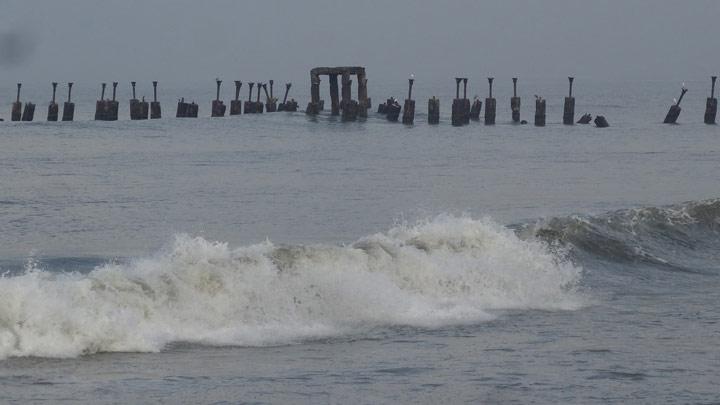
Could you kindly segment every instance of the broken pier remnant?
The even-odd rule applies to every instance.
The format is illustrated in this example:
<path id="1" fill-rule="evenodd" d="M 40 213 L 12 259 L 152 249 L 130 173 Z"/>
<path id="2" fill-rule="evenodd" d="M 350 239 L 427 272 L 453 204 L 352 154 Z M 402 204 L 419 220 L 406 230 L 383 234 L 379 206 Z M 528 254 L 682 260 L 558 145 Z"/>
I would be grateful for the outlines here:
<path id="1" fill-rule="evenodd" d="M 717 76 L 712 76 L 711 79 L 712 82 L 711 87 L 711 94 L 709 98 L 707 98 L 706 104 L 706 108 L 704 118 L 704 122 L 707 124 L 715 124 L 716 117 L 717 111 L 717 100 L 714 96 L 715 85 Z"/>
<path id="2" fill-rule="evenodd" d="M 105 83 L 101 83 L 101 95 L 100 99 L 96 101 L 95 120 L 104 120 L 107 114 L 106 110 L 107 106 L 106 100 L 104 98 L 105 93 L 107 84 Z"/>
<path id="3" fill-rule="evenodd" d="M 535 110 L 534 125 L 540 127 L 544 127 L 546 119 L 546 100 L 543 98 L 536 95 L 536 100 L 535 104 L 536 106 Z"/>
<path id="4" fill-rule="evenodd" d="M 492 92 L 493 78 L 489 76 L 488 80 L 489 86 L 489 97 L 485 101 L 485 125 L 495 125 L 496 111 L 496 100 L 497 99 L 493 98 Z"/>
<path id="5" fill-rule="evenodd" d="M 465 124 L 469 124 L 470 102 L 468 98 L 467 97 L 467 88 L 468 78 L 463 78 L 463 123 Z"/>
<path id="6" fill-rule="evenodd" d="M 569 96 L 564 98 L 563 124 L 568 125 L 573 125 L 574 122 L 575 99 L 572 95 L 572 89 L 573 85 L 574 77 L 568 77 L 569 83 Z"/>
<path id="7" fill-rule="evenodd" d="M 594 121 L 596 127 L 601 128 L 605 128 L 609 127 L 609 124 L 604 116 L 600 115 L 597 115 Z"/>
<path id="8" fill-rule="evenodd" d="M 283 101 L 278 107 L 278 111 L 286 111 L 293 112 L 297 111 L 298 104 L 293 98 L 289 102 L 287 99 L 290 89 L 293 85 L 290 83 L 286 83 L 286 89 Z"/>
<path id="9" fill-rule="evenodd" d="M 329 78 L 330 95 L 331 103 L 331 115 L 336 116 L 340 114 L 339 90 L 338 81 L 338 74 L 334 73 L 328 74 Z"/>
<path id="10" fill-rule="evenodd" d="M 359 116 L 363 117 L 367 116 L 367 108 L 369 108 L 369 100 L 367 97 L 367 82 L 365 68 L 360 66 L 347 66 L 343 67 L 318 67 L 314 68 L 310 71 L 311 81 L 311 99 L 306 109 L 306 113 L 313 115 L 318 114 L 324 107 L 323 102 L 320 98 L 320 75 L 329 75 L 331 98 L 331 114 L 336 115 L 342 112 L 342 119 L 346 121 L 350 120 L 354 120 Z M 356 74 L 358 83 L 358 101 L 352 100 L 351 91 L 352 80 L 349 77 Z M 342 89 L 341 94 L 340 105 L 336 104 L 337 96 L 337 79 L 340 75 Z"/>
<path id="11" fill-rule="evenodd" d="M 414 123 L 415 107 L 415 102 L 412 98 L 412 89 L 414 82 L 414 77 L 413 75 L 408 79 L 409 83 L 408 97 L 404 103 L 402 123 L 407 125 L 411 125 Z"/>
<path id="12" fill-rule="evenodd" d="M 150 105 L 150 118 L 153 119 L 157 119 L 161 118 L 162 114 L 161 113 L 161 108 L 160 104 L 157 99 L 157 86 L 158 82 L 156 81 L 152 81 L 153 87 L 153 100 Z"/>
<path id="13" fill-rule="evenodd" d="M 440 100 L 434 96 L 428 100 L 428 124 L 439 124 L 440 108 Z"/>
<path id="14" fill-rule="evenodd" d="M 257 84 L 257 98 L 255 104 L 255 113 L 263 113 L 264 106 L 263 105 L 260 101 L 260 94 L 261 90 L 264 86 L 264 84 L 259 82 Z"/>
<path id="15" fill-rule="evenodd" d="M 47 121 L 58 121 L 59 110 L 59 106 L 56 102 L 56 93 L 58 82 L 52 82 L 53 92 L 52 99 L 48 107 Z"/>
<path id="16" fill-rule="evenodd" d="M 274 80 L 269 80 L 270 88 L 270 93 L 268 97 L 267 96 L 266 106 L 266 111 L 269 112 L 276 112 L 277 110 L 277 98 L 274 97 Z M 267 95 L 267 91 L 266 94 Z"/>
<path id="17" fill-rule="evenodd" d="M 251 113 L 255 113 L 255 105 L 252 101 L 253 88 L 255 83 L 254 82 L 248 82 L 249 88 L 248 100 L 244 103 L 244 113 L 247 114 Z"/>
<path id="18" fill-rule="evenodd" d="M 230 110 L 230 115 L 240 115 L 242 112 L 242 102 L 239 98 L 242 84 L 242 81 L 235 80 L 235 98 L 231 101 Z"/>
<path id="19" fill-rule="evenodd" d="M 75 105 L 71 100 L 71 94 L 73 83 L 69 81 L 68 86 L 68 92 L 67 101 L 64 103 L 62 121 L 73 121 L 74 117 L 74 109 Z"/>
<path id="20" fill-rule="evenodd" d="M 512 78 L 513 84 L 513 96 L 511 99 L 511 104 L 512 120 L 515 124 L 520 122 L 520 117 L 521 99 L 517 95 L 517 84 L 518 78 Z"/>
<path id="21" fill-rule="evenodd" d="M 665 118 L 664 123 L 669 124 L 674 124 L 677 120 L 681 111 L 680 104 L 684 96 L 687 91 L 683 83 L 680 96 L 670 108 Z"/>
<path id="22" fill-rule="evenodd" d="M 471 106 L 470 113 L 470 119 L 475 121 L 479 121 L 480 115 L 482 108 L 482 102 L 476 95 Z"/>
<path id="23" fill-rule="evenodd" d="M 26 102 L 22 112 L 21 121 L 31 122 L 34 118 L 35 104 L 30 102 Z M 18 103 L 19 101 L 19 87 L 18 89 Z"/>
<path id="24" fill-rule="evenodd" d="M 195 102 L 187 103 L 185 101 L 182 97 L 178 102 L 177 110 L 176 115 L 177 118 L 197 118 L 199 111 L 199 107 Z"/>
<path id="25" fill-rule="evenodd" d="M 587 113 L 583 115 L 582 115 L 580 119 L 576 122 L 579 124 L 589 124 L 592 120 L 592 115 L 588 113 Z"/>
<path id="26" fill-rule="evenodd" d="M 22 104 L 20 101 L 20 93 L 22 84 L 21 83 L 17 83 L 17 90 L 16 101 L 12 104 L 11 115 L 11 121 L 20 121 L 22 117 Z"/>
<path id="27" fill-rule="evenodd" d="M 136 97 L 136 82 L 132 80 L 131 84 L 132 90 L 132 98 L 130 101 L 130 116 L 131 120 L 144 120 L 148 118 L 149 106 L 147 102 L 138 100 Z"/>
<path id="28" fill-rule="evenodd" d="M 226 107 L 223 102 L 219 98 L 220 93 L 220 89 L 222 81 L 220 79 L 216 79 L 216 99 L 212 101 L 211 106 L 211 117 L 224 117 L 226 109 Z"/>
<path id="29" fill-rule="evenodd" d="M 455 78 L 456 82 L 456 97 L 453 101 L 452 105 L 452 109 L 451 122 L 453 126 L 461 126 L 467 124 L 469 121 L 469 100 L 466 99 L 467 82 L 467 78 Z M 464 82 L 464 98 L 460 99 L 459 87 L 461 82 Z"/>

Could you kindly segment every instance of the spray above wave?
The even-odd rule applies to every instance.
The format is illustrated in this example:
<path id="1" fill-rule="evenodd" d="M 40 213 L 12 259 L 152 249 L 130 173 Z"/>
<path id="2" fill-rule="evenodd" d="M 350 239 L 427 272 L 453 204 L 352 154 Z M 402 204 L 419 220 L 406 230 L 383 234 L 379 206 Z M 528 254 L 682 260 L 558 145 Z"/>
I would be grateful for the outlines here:
<path id="1" fill-rule="evenodd" d="M 649 207 L 621 210 L 597 216 L 574 216 L 553 218 L 519 226 L 518 234 L 522 237 L 537 237 L 561 246 L 571 245 L 576 253 L 587 254 L 606 260 L 629 263 L 643 263 L 658 267 L 691 272 L 716 273 L 718 269 L 708 267 L 708 263 L 715 265 L 720 247 L 720 199 L 712 199 L 662 207 Z"/>
<path id="2" fill-rule="evenodd" d="M 285 343 L 311 338 L 361 332 L 375 326 L 392 325 L 439 326 L 445 324 L 474 322 L 490 319 L 490 309 L 575 309 L 584 301 L 575 290 L 582 271 L 557 254 L 550 253 L 543 242 L 520 240 L 514 232 L 490 221 L 443 216 L 412 226 L 399 226 L 385 233 L 366 237 L 349 246 L 276 246 L 269 242 L 233 249 L 222 243 L 180 235 L 165 252 L 127 264 L 106 264 L 86 274 L 49 272 L 33 268 L 19 276 L 0 278 L 0 359 L 12 356 L 41 356 L 66 357 L 105 351 L 159 351 L 168 343 L 181 341 L 205 344 L 258 345 Z"/>

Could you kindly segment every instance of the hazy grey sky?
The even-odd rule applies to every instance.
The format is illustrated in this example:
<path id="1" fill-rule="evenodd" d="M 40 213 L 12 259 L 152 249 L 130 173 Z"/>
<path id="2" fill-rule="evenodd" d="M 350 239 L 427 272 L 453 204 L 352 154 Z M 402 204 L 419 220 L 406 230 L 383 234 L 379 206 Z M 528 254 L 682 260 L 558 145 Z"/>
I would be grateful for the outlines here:
<path id="1" fill-rule="evenodd" d="M 281 80 L 304 80 L 311 66 L 365 64 L 371 78 L 383 75 L 405 79 L 409 71 L 421 76 L 452 77 L 460 73 L 482 76 L 563 77 L 572 74 L 583 77 L 673 79 L 704 78 L 720 71 L 720 1 L 611 0 L 475 1 L 351 1 L 307 0 L 297 1 L 163 0 L 0 0 L 0 48 L 0 74 L 7 82 L 43 80 L 127 80 L 204 81 L 216 76 L 231 78 L 275 77 Z M 8 33 L 19 34 L 25 55 L 8 54 Z"/>

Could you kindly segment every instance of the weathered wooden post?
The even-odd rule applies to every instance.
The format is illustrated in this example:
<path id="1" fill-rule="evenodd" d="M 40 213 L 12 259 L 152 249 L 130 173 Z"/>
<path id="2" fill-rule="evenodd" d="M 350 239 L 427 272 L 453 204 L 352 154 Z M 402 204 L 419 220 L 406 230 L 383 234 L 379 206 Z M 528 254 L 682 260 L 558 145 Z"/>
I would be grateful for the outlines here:
<path id="1" fill-rule="evenodd" d="M 244 113 L 247 114 L 251 113 L 255 113 L 255 105 L 252 101 L 252 96 L 254 84 L 254 82 L 250 82 L 248 83 L 249 87 L 249 92 L 248 99 L 244 104 Z"/>
<path id="2" fill-rule="evenodd" d="M 118 119 L 119 103 L 116 99 L 116 91 L 118 82 L 113 82 L 113 88 L 112 99 L 110 103 L 109 102 L 109 107 L 107 115 L 107 121 L 115 121 Z"/>
<path id="3" fill-rule="evenodd" d="M 161 113 L 161 108 L 160 104 L 157 99 L 157 86 L 158 82 L 156 81 L 152 81 L 153 87 L 153 102 L 151 102 L 150 107 L 150 118 L 153 119 L 157 119 L 161 118 L 162 114 Z"/>
<path id="4" fill-rule="evenodd" d="M 518 78 L 512 78 L 513 84 L 513 96 L 511 99 L 511 104 L 512 120 L 515 124 L 520 122 L 520 118 L 521 98 L 517 96 L 517 84 Z"/>
<path id="5" fill-rule="evenodd" d="M 463 78 L 463 83 L 464 87 L 463 94 L 463 123 L 465 124 L 469 124 L 470 102 L 468 98 L 467 97 L 467 86 L 468 78 Z"/>
<path id="6" fill-rule="evenodd" d="M 273 91 L 274 84 L 274 80 L 269 80 L 270 88 L 270 93 L 268 99 L 266 103 L 266 111 L 269 112 L 276 112 L 277 110 L 277 100 L 274 96 Z"/>
<path id="7" fill-rule="evenodd" d="M 564 98 L 564 102 L 563 125 L 574 125 L 574 121 L 575 101 L 574 97 L 572 95 L 572 89 L 574 77 L 568 77 L 569 83 L 569 96 Z"/>
<path id="8" fill-rule="evenodd" d="M 104 97 L 105 92 L 106 88 L 106 83 L 101 83 L 101 95 L 100 99 L 96 101 L 95 120 L 105 120 L 106 112 L 106 103 Z"/>
<path id="9" fill-rule="evenodd" d="M 489 76 L 488 80 L 489 86 L 489 97 L 485 101 L 485 125 L 495 125 L 496 111 L 496 100 L 497 99 L 493 98 L 492 92 L 493 78 Z"/>
<path id="10" fill-rule="evenodd" d="M 265 86 L 263 83 L 258 82 L 257 85 L 257 99 L 255 103 L 255 113 L 263 113 L 264 107 L 260 100 L 261 89 Z"/>
<path id="11" fill-rule="evenodd" d="M 412 89 L 414 82 L 414 78 L 412 75 L 409 79 L 409 84 L 408 97 L 404 103 L 402 123 L 408 125 L 412 125 L 414 122 L 415 102 L 412 98 Z"/>
<path id="12" fill-rule="evenodd" d="M 456 97 L 453 101 L 452 105 L 452 109 L 451 122 L 453 126 L 461 126 L 464 124 L 463 113 L 463 102 L 461 98 L 460 100 L 459 93 L 459 88 L 461 81 L 462 83 L 462 78 L 455 78 L 456 82 Z"/>
<path id="13" fill-rule="evenodd" d="M 434 96 L 428 100 L 428 124 L 439 124 L 440 106 L 440 100 Z"/>
<path id="14" fill-rule="evenodd" d="M 16 101 L 12 104 L 11 115 L 11 121 L 21 121 L 22 115 L 22 104 L 20 101 L 20 92 L 22 84 L 21 83 L 17 83 L 17 92 Z"/>
<path id="15" fill-rule="evenodd" d="M 709 98 L 707 98 L 706 105 L 706 109 L 704 117 L 704 122 L 707 124 L 715 124 L 716 117 L 717 111 L 717 100 L 714 96 L 715 85 L 717 76 L 711 76 L 712 83 L 711 88 L 711 94 Z"/>
<path id="16" fill-rule="evenodd" d="M 231 101 L 230 110 L 230 115 L 240 115 L 242 112 L 242 101 L 239 100 L 240 90 L 241 90 L 242 82 L 235 79 L 235 98 Z"/>
<path id="17" fill-rule="evenodd" d="M 47 121 L 58 121 L 59 110 L 59 106 L 56 102 L 56 98 L 57 82 L 52 82 L 53 91 L 52 100 L 48 107 Z"/>
<path id="18" fill-rule="evenodd" d="M 343 70 L 341 77 L 342 83 L 341 98 L 342 96 L 341 105 L 342 114 L 341 117 L 342 121 L 356 121 L 358 113 L 358 102 L 352 99 L 352 81 L 349 73 L 347 70 Z"/>
<path id="19" fill-rule="evenodd" d="M 541 97 L 535 96 L 536 98 L 535 118 L 534 122 L 535 126 L 541 127 L 545 127 L 546 115 L 546 100 Z"/>
<path id="20" fill-rule="evenodd" d="M 74 117 L 74 108 L 75 106 L 73 102 L 71 102 L 71 94 L 73 83 L 69 81 L 68 86 L 68 93 L 67 100 L 64 104 L 63 111 L 62 121 L 73 121 Z"/>
<path id="21" fill-rule="evenodd" d="M 677 120 L 681 111 L 680 104 L 684 96 L 687 91 L 683 82 L 683 86 L 681 90 L 681 94 L 679 99 L 671 106 L 665 118 L 664 123 L 669 124 L 674 124 Z"/>
<path id="22" fill-rule="evenodd" d="M 335 116 L 340 114 L 339 94 L 338 79 L 338 75 L 333 73 L 332 72 L 329 76 L 330 95 L 331 101 L 331 115 Z"/>
<path id="23" fill-rule="evenodd" d="M 28 122 L 33 121 L 34 118 L 35 104 L 34 104 L 30 102 L 26 102 L 22 113 L 21 120 L 21 121 L 25 121 Z M 19 101 L 19 86 L 18 88 L 18 103 Z"/>
<path id="24" fill-rule="evenodd" d="M 226 109 L 226 107 L 223 102 L 219 99 L 220 89 L 222 81 L 220 79 L 216 79 L 216 99 L 212 101 L 211 106 L 212 106 L 211 113 L 211 117 L 224 117 Z"/>

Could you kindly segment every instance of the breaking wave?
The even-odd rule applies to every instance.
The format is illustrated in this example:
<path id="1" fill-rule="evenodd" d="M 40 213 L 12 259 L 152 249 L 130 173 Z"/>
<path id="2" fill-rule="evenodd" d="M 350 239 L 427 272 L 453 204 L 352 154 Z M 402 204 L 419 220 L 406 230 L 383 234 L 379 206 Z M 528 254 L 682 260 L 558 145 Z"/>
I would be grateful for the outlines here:
<path id="1" fill-rule="evenodd" d="M 431 327 L 460 323 L 472 323 L 492 319 L 493 311 L 511 309 L 571 310 L 583 306 L 585 299 L 577 288 L 583 271 L 560 254 L 534 238 L 520 239 L 515 232 L 488 219 L 477 220 L 466 217 L 441 216 L 418 224 L 398 226 L 386 232 L 365 237 L 350 245 L 277 246 L 270 242 L 236 248 L 201 238 L 179 235 L 167 248 L 153 256 L 123 264 L 107 263 L 86 273 L 43 270 L 40 265 L 29 265 L 23 274 L 0 277 L 0 359 L 15 356 L 71 357 L 98 352 L 138 351 L 159 351 L 174 341 L 213 345 L 270 345 L 358 333 L 377 327 L 396 325 Z"/>

